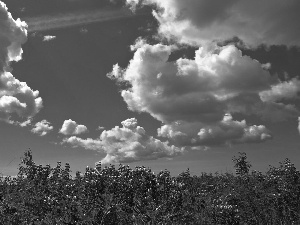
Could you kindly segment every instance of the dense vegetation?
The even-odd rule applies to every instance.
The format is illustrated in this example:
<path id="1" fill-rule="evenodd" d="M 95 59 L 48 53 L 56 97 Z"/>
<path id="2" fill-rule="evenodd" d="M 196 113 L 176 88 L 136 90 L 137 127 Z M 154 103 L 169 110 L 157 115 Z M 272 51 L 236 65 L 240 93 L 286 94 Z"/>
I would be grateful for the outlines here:
<path id="1" fill-rule="evenodd" d="M 113 166 L 101 168 L 100 164 L 94 169 L 88 167 L 83 175 L 77 172 L 75 178 L 70 175 L 70 165 L 66 164 L 63 168 L 59 161 L 55 167 L 36 165 L 33 160 L 31 152 L 26 151 L 16 177 L 2 177 L 0 184 L 0 224 L 100 224 L 243 224 L 300 224 L 300 174 L 292 163 L 287 159 L 277 167 L 271 167 L 266 174 L 250 170 L 251 165 L 247 160 L 246 154 L 242 153 L 233 159 L 236 170 L 236 175 L 228 173 L 222 174 L 211 174 L 203 173 L 199 176 L 191 176 L 188 170 L 173 178 L 167 169 L 155 175 L 150 169 L 143 167 L 138 167 L 131 169 L 127 166 L 120 165 L 118 169 Z"/>

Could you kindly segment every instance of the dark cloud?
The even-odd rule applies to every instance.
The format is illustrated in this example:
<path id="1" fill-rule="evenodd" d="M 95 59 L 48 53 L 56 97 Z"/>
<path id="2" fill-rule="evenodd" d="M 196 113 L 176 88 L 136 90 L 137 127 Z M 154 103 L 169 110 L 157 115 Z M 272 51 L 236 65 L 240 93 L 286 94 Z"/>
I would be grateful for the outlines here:
<path id="1" fill-rule="evenodd" d="M 164 5 L 164 3 L 161 3 L 161 6 L 163 6 L 172 8 L 170 12 L 177 16 L 176 20 L 184 20 L 189 19 L 195 26 L 203 28 L 211 26 L 214 22 L 221 22 L 227 19 L 231 16 L 230 13 L 230 8 L 239 1 L 237 0 L 230 0 L 224 1 L 214 0 L 204 1 L 187 0 L 185 1 L 170 1 Z"/>
<path id="2" fill-rule="evenodd" d="M 288 80 L 291 78 L 300 76 L 300 47 L 297 46 L 289 47 L 283 45 L 277 46 L 268 46 L 262 45 L 257 48 L 253 49 L 245 49 L 247 48 L 242 49 L 243 54 L 248 55 L 252 58 L 256 59 L 262 63 L 271 63 L 269 70 L 272 74 L 277 74 L 281 80 Z"/>
<path id="3" fill-rule="evenodd" d="M 179 42 L 198 46 L 207 42 L 216 41 L 223 41 L 237 36 L 247 45 L 254 47 L 261 44 L 274 45 L 278 45 L 282 44 L 290 46 L 300 44 L 300 24 L 295 21 L 300 21 L 300 14 L 298 13 L 300 8 L 300 2 L 293 0 L 289 1 L 273 0 L 268 0 L 264 1 L 258 0 L 240 0 L 220 1 L 214 0 L 210 1 L 206 0 L 189 0 L 185 1 L 177 0 L 127 0 L 128 4 L 134 7 L 137 5 L 147 5 L 154 6 L 155 10 L 153 14 L 160 24 L 159 33 L 164 37 L 171 39 L 175 39 Z"/>

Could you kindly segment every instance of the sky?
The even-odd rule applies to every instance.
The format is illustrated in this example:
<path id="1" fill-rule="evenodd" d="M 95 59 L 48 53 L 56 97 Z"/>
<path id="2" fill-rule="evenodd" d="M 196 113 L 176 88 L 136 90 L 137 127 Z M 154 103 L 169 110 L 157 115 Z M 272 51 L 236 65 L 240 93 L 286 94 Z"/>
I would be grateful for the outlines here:
<path id="1" fill-rule="evenodd" d="M 36 163 L 55 166 L 58 161 L 71 163 L 71 171 L 84 171 L 87 166 L 94 167 L 95 163 L 149 167 L 155 172 L 166 169 L 174 176 L 189 168 L 193 176 L 205 172 L 233 172 L 232 157 L 241 152 L 246 152 L 253 169 L 266 172 L 270 165 L 276 166 L 287 157 L 300 168 L 300 30 L 300 2 L 296 0 L 268 0 L 264 1 L 230 0 L 226 1 L 210 0 L 102 0 L 0 0 L 0 172 L 4 175 L 16 175 L 21 158 L 26 150 L 31 149 Z"/>

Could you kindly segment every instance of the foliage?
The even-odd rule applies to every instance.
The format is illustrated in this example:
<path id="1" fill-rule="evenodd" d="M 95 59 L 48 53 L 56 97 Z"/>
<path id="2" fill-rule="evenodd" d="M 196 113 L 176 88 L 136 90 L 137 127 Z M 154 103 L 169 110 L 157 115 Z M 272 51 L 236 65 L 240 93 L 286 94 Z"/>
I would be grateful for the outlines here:
<path id="1" fill-rule="evenodd" d="M 84 174 L 77 172 L 75 177 L 71 176 L 70 164 L 66 163 L 64 168 L 59 161 L 55 168 L 35 164 L 31 151 L 26 151 L 16 177 L 1 177 L 0 182 L 0 224 L 30 224 L 34 225 L 61 224 L 78 224 L 83 225 L 106 224 L 217 224 L 300 224 L 300 174 L 292 163 L 287 159 L 277 167 L 271 167 L 266 174 L 250 170 L 251 165 L 248 161 L 245 152 L 233 158 L 234 165 L 238 172 L 236 177 L 231 173 L 219 174 L 214 174 L 203 173 L 199 176 L 191 176 L 189 169 L 173 178 L 166 169 L 155 175 L 149 168 L 139 167 L 132 169 L 127 166 L 121 165 L 117 169 L 113 165 L 102 168 L 100 164 L 93 168 L 87 168 Z"/>
<path id="2" fill-rule="evenodd" d="M 237 157 L 233 157 L 234 166 L 236 170 L 236 175 L 241 176 L 248 174 L 250 170 L 251 166 L 251 165 L 247 160 L 247 158 L 246 153 L 243 153 L 239 152 L 239 156 Z"/>

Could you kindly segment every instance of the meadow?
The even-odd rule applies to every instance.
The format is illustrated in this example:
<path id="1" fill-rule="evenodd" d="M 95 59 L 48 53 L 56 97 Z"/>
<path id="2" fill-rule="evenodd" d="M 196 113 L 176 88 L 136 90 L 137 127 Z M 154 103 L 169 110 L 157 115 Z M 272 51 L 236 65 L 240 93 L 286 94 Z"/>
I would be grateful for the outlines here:
<path id="1" fill-rule="evenodd" d="M 277 166 L 271 166 L 265 174 L 251 169 L 251 165 L 244 152 L 232 158 L 236 173 L 203 173 L 198 176 L 192 176 L 188 169 L 177 176 L 171 176 L 167 169 L 156 174 L 149 168 L 139 166 L 132 170 L 129 166 L 121 165 L 117 168 L 112 165 L 104 167 L 100 164 L 93 168 L 87 167 L 84 173 L 76 172 L 76 176 L 71 176 L 71 169 L 68 163 L 63 166 L 59 161 L 55 167 L 38 165 L 34 161 L 31 151 L 26 151 L 19 166 L 18 176 L 12 177 L 1 177 L 0 182 L 0 224 L 14 225 L 29 224 L 35 225 L 52 224 L 78 224 L 82 225 L 115 224 L 245 224 L 271 224 L 300 224 L 300 174 L 290 160 L 286 159 Z"/>

